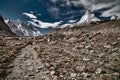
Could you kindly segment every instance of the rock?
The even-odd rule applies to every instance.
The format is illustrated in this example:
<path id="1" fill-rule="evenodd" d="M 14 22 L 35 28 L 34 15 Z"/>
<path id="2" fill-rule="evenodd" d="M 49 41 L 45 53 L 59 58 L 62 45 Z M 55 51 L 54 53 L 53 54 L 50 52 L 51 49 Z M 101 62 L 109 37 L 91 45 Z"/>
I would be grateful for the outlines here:
<path id="1" fill-rule="evenodd" d="M 44 71 L 44 74 L 50 74 L 50 71 Z"/>
<path id="2" fill-rule="evenodd" d="M 111 75 L 115 76 L 120 76 L 120 73 L 116 72 Z"/>
<path id="3" fill-rule="evenodd" d="M 102 71 L 102 69 L 100 68 L 98 68 L 95 73 L 98 74 L 100 74 Z"/>
<path id="4" fill-rule="evenodd" d="M 113 42 L 112 44 L 113 46 L 117 44 L 117 42 Z"/>
<path id="5" fill-rule="evenodd" d="M 82 54 L 85 54 L 89 51 L 87 50 L 83 48 L 83 49 L 80 50 Z"/>
<path id="6" fill-rule="evenodd" d="M 77 38 L 73 37 L 70 38 L 66 41 L 69 42 L 73 42 L 79 40 Z"/>
<path id="7" fill-rule="evenodd" d="M 54 45 L 58 43 L 57 41 L 51 41 L 50 44 Z"/>
<path id="8" fill-rule="evenodd" d="M 6 74 L 5 70 L 1 69 L 0 70 L 0 77 L 4 76 Z"/>
<path id="9" fill-rule="evenodd" d="M 85 46 L 86 49 L 91 50 L 92 50 L 92 49 L 91 45 L 87 45 L 89 46 Z"/>
<path id="10" fill-rule="evenodd" d="M 0 40 L 0 46 L 5 46 L 7 44 L 2 40 Z"/>
<path id="11" fill-rule="evenodd" d="M 32 42 L 32 45 L 35 45 L 36 43 L 37 42 Z"/>
<path id="12" fill-rule="evenodd" d="M 81 44 L 80 46 L 79 44 L 79 48 L 83 48 L 85 46 Z"/>
<path id="13" fill-rule="evenodd" d="M 120 55 L 119 53 L 114 53 L 116 52 L 112 53 L 112 55 L 110 56 L 115 57 L 119 57 Z"/>
<path id="14" fill-rule="evenodd" d="M 83 72 L 82 74 L 84 77 L 84 79 L 88 77 L 89 75 L 90 77 L 90 74 Z"/>
<path id="15" fill-rule="evenodd" d="M 21 41 L 23 39 L 20 37 L 17 39 Z"/>
<path id="16" fill-rule="evenodd" d="M 99 62 L 96 60 L 92 62 L 96 63 L 94 64 L 97 64 Z"/>
<path id="17" fill-rule="evenodd" d="M 43 67 L 44 66 L 40 66 L 36 68 L 39 70 L 43 68 Z"/>
<path id="18" fill-rule="evenodd" d="M 50 72 L 52 76 L 53 75 L 55 74 L 55 71 L 52 71 Z"/>
<path id="19" fill-rule="evenodd" d="M 86 66 L 86 71 L 92 73 L 94 73 L 96 68 L 95 66 L 91 64 L 92 65 Z"/>
<path id="20" fill-rule="evenodd" d="M 57 76 L 52 76 L 52 80 L 58 80 Z"/>
<path id="21" fill-rule="evenodd" d="M 112 51 L 113 52 L 119 51 L 119 48 L 115 47 L 117 48 L 113 48 Z"/>
<path id="22" fill-rule="evenodd" d="M 78 45 L 80 46 L 75 46 L 73 49 L 73 51 L 81 49 L 85 46 L 83 45 Z"/>
<path id="23" fill-rule="evenodd" d="M 102 75 L 102 80 L 113 80 L 112 76 L 109 74 L 106 74 Z"/>
<path id="24" fill-rule="evenodd" d="M 15 38 L 13 37 L 5 37 L 5 40 L 13 40 Z"/>
<path id="25" fill-rule="evenodd" d="M 83 60 L 84 61 L 89 61 L 90 59 L 84 57 Z"/>
<path id="26" fill-rule="evenodd" d="M 43 66 L 39 66 L 39 68 L 38 66 L 36 72 L 39 73 L 43 68 Z"/>
<path id="27" fill-rule="evenodd" d="M 38 40 L 38 42 L 42 42 L 46 40 L 43 39 L 39 39 L 41 40 Z"/>
<path id="28" fill-rule="evenodd" d="M 90 54 L 94 53 L 95 51 L 94 50 L 90 50 Z"/>
<path id="29" fill-rule="evenodd" d="M 77 76 L 77 73 L 71 73 L 71 77 L 73 78 Z"/>
<path id="30" fill-rule="evenodd" d="M 33 69 L 33 66 L 31 66 L 26 70 L 33 71 L 34 67 Z"/>
<path id="31" fill-rule="evenodd" d="M 51 38 L 48 38 L 47 41 L 50 42 L 51 42 Z"/>
<path id="32" fill-rule="evenodd" d="M 98 55 L 100 58 L 105 56 L 105 53 L 101 53 Z"/>
<path id="33" fill-rule="evenodd" d="M 84 45 L 80 45 L 75 47 L 76 49 L 80 49 L 84 47 Z"/>
<path id="34" fill-rule="evenodd" d="M 27 67 L 28 66 L 32 65 L 32 63 L 26 63 Z"/>
<path id="35" fill-rule="evenodd" d="M 7 66 L 10 68 L 15 67 L 13 66 L 15 65 L 11 64 Z"/>
<path id="36" fill-rule="evenodd" d="M 107 64 L 106 64 L 103 66 L 107 69 L 111 70 L 115 70 L 116 68 L 109 63 Z"/>
<path id="37" fill-rule="evenodd" d="M 76 47 L 75 47 L 71 50 L 76 51 Z"/>
<path id="38" fill-rule="evenodd" d="M 59 76 L 62 78 L 65 76 L 61 75 Z"/>
<path id="39" fill-rule="evenodd" d="M 29 75 L 26 75 L 24 76 L 26 80 L 30 79 L 29 78 Z"/>
<path id="40" fill-rule="evenodd" d="M 98 65 L 103 65 L 104 63 L 104 61 L 100 61 Z"/>
<path id="41" fill-rule="evenodd" d="M 111 47 L 111 45 L 104 45 L 104 48 L 110 49 Z"/>
<path id="42" fill-rule="evenodd" d="M 45 67 L 49 68 L 50 66 L 50 64 L 49 63 L 45 63 Z"/>
<path id="43" fill-rule="evenodd" d="M 77 71 L 83 72 L 85 68 L 85 66 L 77 66 L 76 68 L 76 72 Z"/>
<path id="44" fill-rule="evenodd" d="M 7 62 L 7 60 L 4 56 L 1 60 L 1 62 Z"/>
<path id="45" fill-rule="evenodd" d="M 120 36 L 119 38 L 116 39 L 119 40 L 120 40 Z"/>

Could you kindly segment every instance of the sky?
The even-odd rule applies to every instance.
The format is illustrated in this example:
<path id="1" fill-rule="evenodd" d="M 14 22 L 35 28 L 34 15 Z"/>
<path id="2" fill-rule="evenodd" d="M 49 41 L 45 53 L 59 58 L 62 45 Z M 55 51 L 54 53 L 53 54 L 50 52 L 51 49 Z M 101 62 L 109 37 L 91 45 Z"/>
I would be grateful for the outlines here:
<path id="1" fill-rule="evenodd" d="M 107 18 L 111 16 L 116 15 L 119 17 L 120 17 L 120 0 L 0 0 L 0 14 L 4 16 L 3 17 L 10 19 L 21 19 L 23 21 L 27 21 L 32 19 L 28 16 L 28 15 L 33 14 L 31 15 L 35 17 L 39 20 L 45 22 L 59 22 L 61 21 L 66 22 L 70 20 L 79 20 L 81 17 L 86 11 L 86 10 L 90 10 L 91 12 L 95 13 L 96 16 L 102 19 Z M 25 13 L 28 13 L 27 15 Z"/>

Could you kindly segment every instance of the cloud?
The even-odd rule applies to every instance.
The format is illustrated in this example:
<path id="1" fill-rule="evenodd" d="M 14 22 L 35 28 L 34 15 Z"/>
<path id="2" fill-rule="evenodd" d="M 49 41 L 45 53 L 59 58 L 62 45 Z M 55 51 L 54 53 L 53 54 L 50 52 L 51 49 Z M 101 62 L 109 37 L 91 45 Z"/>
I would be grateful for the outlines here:
<path id="1" fill-rule="evenodd" d="M 104 8 L 109 7 L 116 4 L 117 3 L 115 2 L 119 0 L 114 0 L 115 1 L 111 0 L 107 1 L 109 0 L 76 0 L 71 2 L 73 3 L 73 4 L 77 6 L 81 5 L 87 9 L 92 11 Z"/>
<path id="2" fill-rule="evenodd" d="M 93 12 L 94 11 L 100 11 L 101 12 L 103 14 L 100 16 L 106 17 L 114 15 L 118 15 L 120 17 L 119 15 L 120 11 L 120 0 L 60 0 L 62 1 L 56 0 L 50 0 L 51 2 L 55 4 L 60 3 L 61 3 L 61 4 L 63 7 L 68 6 L 73 6 L 74 5 L 76 7 L 82 6 L 87 10 L 91 10 Z M 105 11 L 101 11 L 100 10 L 104 9 L 103 10 Z M 105 9 L 109 9 L 108 10 L 104 10 Z"/>
<path id="3" fill-rule="evenodd" d="M 32 14 L 35 12 L 31 11 L 29 12 Z"/>
<path id="4" fill-rule="evenodd" d="M 43 15 L 39 13 L 40 14 L 36 14 L 39 16 Z"/>
<path id="5" fill-rule="evenodd" d="M 37 26 L 41 28 L 47 28 L 51 27 L 55 28 L 59 26 L 62 22 L 63 21 L 51 23 L 47 22 L 44 22 L 36 19 L 32 19 L 31 23 L 36 26 Z"/>
<path id="6" fill-rule="evenodd" d="M 71 20 L 67 21 L 70 23 L 74 23 L 78 20 Z"/>
<path id="7" fill-rule="evenodd" d="M 106 17 L 113 16 L 114 15 L 118 15 L 116 16 L 120 17 L 119 13 L 120 15 L 120 8 L 119 10 L 120 6 L 116 6 L 112 8 L 103 12 L 101 16 Z"/>
<path id="8" fill-rule="evenodd" d="M 51 13 L 53 17 L 58 18 L 59 18 L 59 8 L 58 8 L 55 6 L 51 7 L 50 6 L 47 10 Z"/>
<path id="9" fill-rule="evenodd" d="M 57 1 L 58 0 L 50 0 L 51 2 L 55 4 Z"/>
<path id="10" fill-rule="evenodd" d="M 34 14 L 30 13 L 24 13 L 22 14 L 30 18 L 31 19 L 36 19 L 37 18 Z"/>
<path id="11" fill-rule="evenodd" d="M 56 4 L 60 2 L 61 4 L 59 5 L 64 6 L 70 6 L 71 4 L 71 0 L 60 0 L 62 1 L 58 0 L 49 0 L 53 3 Z"/>
<path id="12" fill-rule="evenodd" d="M 102 16 L 101 14 L 101 16 L 105 17 L 109 17 L 113 15 L 118 15 L 116 16 L 120 17 L 119 12 L 120 14 L 120 0 L 81 0 L 77 1 L 80 3 L 77 3 L 77 2 L 73 4 L 78 5 L 83 5 L 85 8 L 89 10 L 94 11 L 102 9 L 109 9 L 107 10 L 101 11 Z M 88 4 L 88 2 L 89 2 L 89 3 Z"/>
<path id="13" fill-rule="evenodd" d="M 29 22 L 35 26 L 37 26 L 41 28 L 49 28 L 50 27 L 55 28 L 59 26 L 62 22 L 63 21 L 51 23 L 49 22 L 44 22 L 40 20 L 36 19 L 38 18 L 32 13 L 34 12 L 28 13 L 23 12 L 25 13 L 22 14 L 30 18 L 31 20 L 27 22 Z M 55 11 L 56 9 L 55 8 L 51 9 Z M 36 14 L 39 16 L 41 16 L 41 14 Z"/>
<path id="14" fill-rule="evenodd" d="M 88 7 L 89 10 L 94 11 L 102 9 L 109 8 L 112 6 L 114 6 L 114 3 L 102 3 L 98 4 L 93 4 L 90 8 L 90 10 Z"/>

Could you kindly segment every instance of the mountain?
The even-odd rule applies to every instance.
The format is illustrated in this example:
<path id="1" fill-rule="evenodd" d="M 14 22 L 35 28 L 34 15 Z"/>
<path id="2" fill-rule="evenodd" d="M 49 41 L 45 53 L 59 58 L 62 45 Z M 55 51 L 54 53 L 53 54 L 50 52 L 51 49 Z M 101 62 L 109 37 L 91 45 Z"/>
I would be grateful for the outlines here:
<path id="1" fill-rule="evenodd" d="M 86 12 L 81 18 L 78 22 L 78 24 L 82 24 L 94 22 L 99 21 L 101 20 L 95 16 L 95 14 L 88 10 L 87 12 L 86 10 Z"/>
<path id="2" fill-rule="evenodd" d="M 75 20 L 71 20 L 61 26 L 61 28 L 70 27 L 78 26 L 83 25 L 83 26 L 87 24 L 91 25 L 89 24 L 92 23 L 97 23 L 99 21 L 100 23 L 101 20 L 95 16 L 95 14 L 88 10 L 87 10 L 84 15 L 80 18 L 81 19 L 76 22 L 76 20 L 74 21 Z"/>
<path id="3" fill-rule="evenodd" d="M 0 16 L 0 36 L 15 36 L 15 35 L 11 30 L 7 24 L 6 25 L 2 16 Z"/>
<path id="4" fill-rule="evenodd" d="M 114 15 L 112 16 L 111 16 L 110 20 L 118 20 L 120 18 L 118 16 Z"/>
<path id="5" fill-rule="evenodd" d="M 9 26 L 12 31 L 13 32 L 18 36 L 23 36 L 21 37 L 28 36 L 40 36 L 41 35 L 40 31 L 35 28 L 31 23 L 25 23 L 21 21 L 19 19 L 17 20 L 12 20 L 14 21 L 10 20 L 5 20 L 5 23 Z"/>
<path id="6" fill-rule="evenodd" d="M 120 70 L 120 66 L 119 68 L 120 62 L 120 58 L 119 60 L 120 52 L 120 20 L 109 20 L 111 21 L 104 22 L 94 25 L 93 24 L 90 28 L 89 26 L 68 27 L 60 29 L 55 29 L 46 35 L 38 37 L 33 38 L 19 37 L 11 37 L 11 39 L 5 38 L 4 37 L 2 41 L 0 38 L 0 80 L 73 80 L 71 79 L 80 80 L 119 80 L 120 78 L 119 72 Z"/>

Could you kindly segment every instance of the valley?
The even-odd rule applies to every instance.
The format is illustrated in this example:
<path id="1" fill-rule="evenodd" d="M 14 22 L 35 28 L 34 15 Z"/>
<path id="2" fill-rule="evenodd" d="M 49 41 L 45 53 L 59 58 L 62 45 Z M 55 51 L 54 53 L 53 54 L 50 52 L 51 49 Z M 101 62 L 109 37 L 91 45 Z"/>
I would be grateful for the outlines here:
<path id="1" fill-rule="evenodd" d="M 81 26 L 71 27 L 73 28 L 68 27 L 60 29 L 55 29 L 50 32 L 46 35 L 35 37 L 22 37 L 12 36 L 8 34 L 7 33 L 6 35 L 7 31 L 0 38 L 0 80 L 119 80 L 120 78 L 120 26 L 120 20 L 116 20 L 114 21 L 109 21 L 101 23 L 95 25 L 91 24 L 85 26 Z"/>

